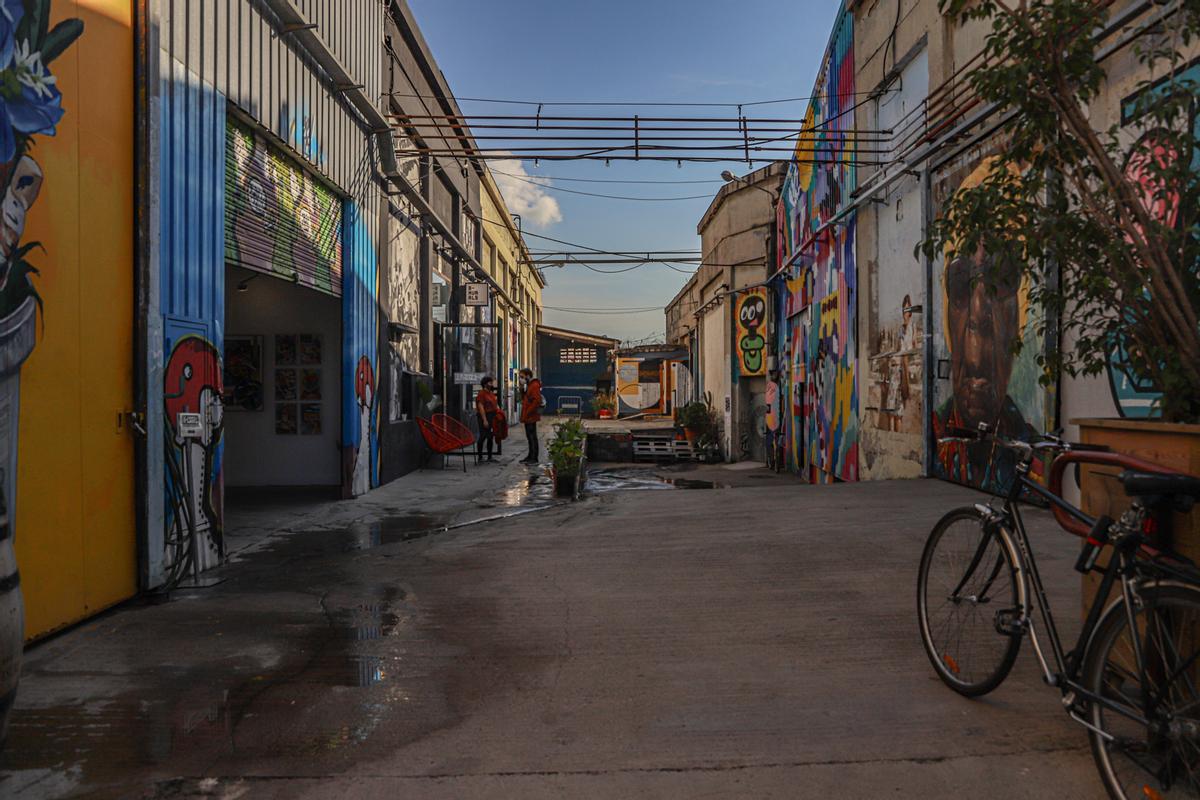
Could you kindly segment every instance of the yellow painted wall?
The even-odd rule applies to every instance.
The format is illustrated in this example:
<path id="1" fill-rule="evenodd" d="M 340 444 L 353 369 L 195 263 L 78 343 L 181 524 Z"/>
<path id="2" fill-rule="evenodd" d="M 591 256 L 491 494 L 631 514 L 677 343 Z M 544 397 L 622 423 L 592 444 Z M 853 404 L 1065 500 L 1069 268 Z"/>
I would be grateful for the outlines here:
<path id="1" fill-rule="evenodd" d="M 35 250 L 27 257 L 42 273 L 33 279 L 44 303 L 36 347 L 22 369 L 15 539 L 26 609 L 26 637 L 33 638 L 125 599 L 136 591 L 136 560 L 133 435 L 118 422 L 120 413 L 133 408 L 133 145 L 134 125 L 132 12 L 129 0 L 53 0 L 51 24 L 74 16 L 84 21 L 84 35 L 49 66 L 63 95 L 64 114 L 55 136 L 39 135 L 31 154 L 45 174 L 41 193 L 28 213 L 23 242 L 41 241 L 45 251 Z"/>

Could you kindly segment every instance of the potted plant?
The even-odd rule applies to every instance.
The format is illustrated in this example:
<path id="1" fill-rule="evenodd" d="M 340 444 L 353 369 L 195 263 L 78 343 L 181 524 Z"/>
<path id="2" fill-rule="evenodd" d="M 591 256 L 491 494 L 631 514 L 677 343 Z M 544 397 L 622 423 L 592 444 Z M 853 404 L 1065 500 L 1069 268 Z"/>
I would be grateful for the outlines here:
<path id="1" fill-rule="evenodd" d="M 558 424 L 555 429 L 555 437 L 547 444 L 551 462 L 551 476 L 554 483 L 556 497 L 573 496 L 576 492 L 582 473 L 582 467 L 586 443 L 586 437 L 581 420 L 574 419 Z"/>
<path id="2" fill-rule="evenodd" d="M 689 444 L 695 446 L 697 442 L 711 428 L 711 416 L 708 406 L 702 401 L 692 401 L 679 409 L 677 416 L 677 423 L 683 428 L 685 436 Z"/>
<path id="3" fill-rule="evenodd" d="M 1044 0 L 1007 4 L 989 0 L 941 0 L 942 12 L 988 25 L 982 63 L 965 78 L 982 102 L 994 104 L 1002 143 L 984 179 L 950 197 L 921 246 L 928 258 L 973 258 L 986 253 L 991 267 L 975 278 L 992 291 L 1019 279 L 1035 326 L 1046 341 L 1070 343 L 1038 355 L 1044 385 L 1054 385 L 1061 376 L 1106 376 L 1125 419 L 1077 420 L 1085 440 L 1187 472 L 1200 470 L 1200 185 L 1193 154 L 1200 151 L 1200 131 L 1195 124 L 1195 110 L 1200 101 L 1200 71 L 1190 63 L 1200 31 L 1200 6 L 1179 4 L 1165 33 L 1143 36 L 1130 52 L 1143 77 L 1132 92 L 1109 83 L 1097 32 L 1107 21 L 1094 0 Z M 1090 469 L 1084 472 L 1083 500 L 1090 512 L 1114 514 L 1125 500 L 1115 481 Z M 1200 555 L 1200 531 L 1194 514 L 1184 530 L 1184 554 Z M 1122 391 L 1136 396 L 1124 403 Z"/>
<path id="4" fill-rule="evenodd" d="M 683 428 L 686 439 L 694 447 L 706 436 L 715 439 L 718 423 L 718 416 L 713 406 L 711 393 L 705 393 L 704 399 L 690 402 L 679 409 L 676 416 L 678 425 Z"/>
<path id="5" fill-rule="evenodd" d="M 610 391 L 608 392 L 600 391 L 595 393 L 592 402 L 593 409 L 596 413 L 598 418 L 603 419 L 610 419 L 615 418 L 618 406 L 616 394 Z"/>

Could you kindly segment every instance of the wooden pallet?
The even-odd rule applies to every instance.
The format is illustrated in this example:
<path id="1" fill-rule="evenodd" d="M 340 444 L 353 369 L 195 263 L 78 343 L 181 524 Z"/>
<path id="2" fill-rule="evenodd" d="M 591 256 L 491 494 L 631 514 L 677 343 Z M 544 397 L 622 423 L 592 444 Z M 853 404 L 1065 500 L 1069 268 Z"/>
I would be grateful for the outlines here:
<path id="1" fill-rule="evenodd" d="M 667 438 L 635 438 L 633 442 L 633 454 L 635 462 L 643 459 L 654 460 L 694 460 L 696 456 L 691 445 L 685 441 L 678 441 Z"/>

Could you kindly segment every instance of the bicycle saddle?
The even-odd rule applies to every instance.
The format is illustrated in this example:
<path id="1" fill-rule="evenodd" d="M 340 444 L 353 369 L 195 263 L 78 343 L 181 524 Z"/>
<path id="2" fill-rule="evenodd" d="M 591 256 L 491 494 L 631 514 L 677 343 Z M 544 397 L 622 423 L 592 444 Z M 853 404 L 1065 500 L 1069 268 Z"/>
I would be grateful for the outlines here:
<path id="1" fill-rule="evenodd" d="M 1126 469 L 1118 477 L 1127 495 L 1140 497 L 1149 496 L 1185 496 L 1200 500 L 1200 478 L 1179 474 L 1137 472 Z"/>

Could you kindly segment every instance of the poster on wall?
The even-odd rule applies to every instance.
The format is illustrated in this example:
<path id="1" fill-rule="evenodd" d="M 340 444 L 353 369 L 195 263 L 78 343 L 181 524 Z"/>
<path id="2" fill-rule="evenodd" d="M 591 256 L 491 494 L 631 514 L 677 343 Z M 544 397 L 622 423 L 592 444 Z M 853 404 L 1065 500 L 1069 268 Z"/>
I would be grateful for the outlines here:
<path id="1" fill-rule="evenodd" d="M 275 433 L 278 435 L 293 435 L 298 433 L 298 423 L 297 404 L 285 403 L 275 405 Z"/>
<path id="2" fill-rule="evenodd" d="M 292 334 L 277 334 L 275 337 L 275 346 L 274 363 L 277 365 L 293 365 L 297 363 L 297 337 Z"/>
<path id="3" fill-rule="evenodd" d="M 297 375 L 297 370 L 291 368 L 275 369 L 275 390 L 274 397 L 276 401 L 294 401 L 298 399 Z"/>
<path id="4" fill-rule="evenodd" d="M 766 289 L 761 287 L 744 291 L 738 295 L 735 307 L 736 333 L 735 351 L 738 362 L 739 374 L 744 377 L 764 376 L 766 372 L 766 318 L 767 300 Z"/>
<path id="5" fill-rule="evenodd" d="M 299 363 L 303 365 L 320 365 L 322 362 L 322 340 L 320 335 L 316 334 L 301 334 L 299 337 Z"/>
<path id="6" fill-rule="evenodd" d="M 300 375 L 300 395 L 299 399 L 305 401 L 318 401 L 322 399 L 321 376 L 321 370 L 317 369 L 302 369 Z"/>
<path id="7" fill-rule="evenodd" d="M 223 402 L 226 410 L 259 412 L 264 410 L 263 373 L 263 345 L 261 336 L 246 336 L 226 335 L 224 343 L 223 379 L 224 393 Z"/>
<path id="8" fill-rule="evenodd" d="M 300 406 L 300 435 L 322 435 L 322 413 L 320 404 L 304 404 Z"/>

